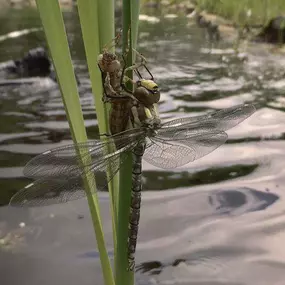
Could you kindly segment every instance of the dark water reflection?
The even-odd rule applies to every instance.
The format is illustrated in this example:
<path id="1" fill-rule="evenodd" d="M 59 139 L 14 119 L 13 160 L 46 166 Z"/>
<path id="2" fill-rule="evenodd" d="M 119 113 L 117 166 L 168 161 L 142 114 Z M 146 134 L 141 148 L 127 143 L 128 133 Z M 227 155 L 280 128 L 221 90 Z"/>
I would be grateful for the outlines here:
<path id="1" fill-rule="evenodd" d="M 212 111 L 248 102 L 255 102 L 258 110 L 252 117 L 229 132 L 229 142 L 209 155 L 176 171 L 163 171 L 144 162 L 144 190 L 141 224 L 137 258 L 137 284 L 203 284 L 264 285 L 283 284 L 285 274 L 284 223 L 283 187 L 285 178 L 284 159 L 285 101 L 284 56 L 270 54 L 267 47 L 250 46 L 246 61 L 235 54 L 231 47 L 223 41 L 214 45 L 206 41 L 204 32 L 191 23 L 190 19 L 180 18 L 161 19 L 155 23 L 141 20 L 138 50 L 149 60 L 149 66 L 162 89 L 162 96 L 159 108 L 163 120 L 192 115 L 199 115 Z M 102 284 L 102 276 L 92 228 L 85 200 L 39 209 L 11 209 L 5 206 L 12 194 L 30 182 L 22 174 L 22 168 L 30 158 L 50 148 L 72 143 L 59 91 L 56 85 L 46 78 L 21 86 L 2 86 L 0 96 L 0 206 L 0 268 L 1 284 L 87 284 Z M 98 137 L 98 128 L 76 14 L 65 14 L 76 72 L 82 84 L 79 89 L 86 127 L 90 139 Z M 42 32 L 38 31 L 26 35 L 1 41 L 0 61 L 18 58 L 29 49 L 44 45 Z M 26 29 L 39 27 L 38 16 L 29 10 L 28 17 L 19 12 L 1 20 L 6 25 L 0 25 L 2 35 L 18 29 Z M 111 226 L 107 194 L 100 193 L 103 216 L 109 254 L 113 257 Z"/>

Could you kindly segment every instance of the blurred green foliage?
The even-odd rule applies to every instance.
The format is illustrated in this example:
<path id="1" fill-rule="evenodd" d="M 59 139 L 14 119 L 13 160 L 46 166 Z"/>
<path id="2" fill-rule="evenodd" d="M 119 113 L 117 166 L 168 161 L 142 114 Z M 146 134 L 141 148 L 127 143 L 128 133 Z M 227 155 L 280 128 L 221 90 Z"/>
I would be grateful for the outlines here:
<path id="1" fill-rule="evenodd" d="M 161 6 L 167 8 L 176 8 L 184 6 L 188 8 L 191 3 L 199 9 L 197 10 L 206 10 L 207 12 L 216 14 L 221 16 L 234 22 L 238 25 L 251 24 L 261 24 L 265 25 L 269 20 L 275 17 L 280 15 L 285 14 L 285 0 L 195 0 L 191 1 L 181 0 L 166 0 L 162 1 L 154 0 L 142 0 L 143 6 L 152 6 L 153 8 Z"/>
<path id="2" fill-rule="evenodd" d="M 197 4 L 201 9 L 205 9 L 209 12 L 217 14 L 235 22 L 237 24 L 242 24 L 246 23 L 251 24 L 265 24 L 271 19 L 275 17 L 285 13 L 285 0 L 240 0 L 236 1 L 230 0 L 220 0 L 216 1 L 210 0 L 197 0 Z"/>

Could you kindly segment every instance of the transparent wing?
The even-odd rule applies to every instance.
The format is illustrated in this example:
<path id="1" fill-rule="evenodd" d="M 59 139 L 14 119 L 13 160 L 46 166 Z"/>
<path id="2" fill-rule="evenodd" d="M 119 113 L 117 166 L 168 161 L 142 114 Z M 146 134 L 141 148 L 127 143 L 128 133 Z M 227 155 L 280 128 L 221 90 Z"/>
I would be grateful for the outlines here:
<path id="1" fill-rule="evenodd" d="M 78 199 L 84 197 L 85 193 L 82 187 L 81 177 L 74 178 L 70 178 L 69 180 L 57 179 L 49 179 L 45 178 L 36 180 L 35 182 L 28 185 L 24 188 L 19 191 L 11 198 L 10 203 L 11 206 L 23 207 L 44 206 L 54 204 L 63 203 L 69 201 Z"/>
<path id="2" fill-rule="evenodd" d="M 139 140 L 144 138 L 145 133 L 143 129 L 134 129 L 102 140 L 92 141 L 75 145 L 70 145 L 53 149 L 42 154 L 32 159 L 25 168 L 25 174 L 31 177 L 38 178 L 35 182 L 28 185 L 13 196 L 10 202 L 11 206 L 41 206 L 66 202 L 84 197 L 86 195 L 83 186 L 83 177 L 90 177 L 89 184 L 91 189 L 91 193 L 95 193 L 95 189 L 100 190 L 106 187 L 108 183 L 118 171 L 126 156 L 125 151 L 132 151 Z M 116 150 L 110 153 L 110 148 L 116 146 Z M 78 150 L 82 155 L 78 155 Z M 96 181 L 93 179 L 95 174 Z"/>
<path id="3" fill-rule="evenodd" d="M 193 117 L 189 117 L 177 119 L 164 123 L 158 131 L 158 135 L 167 137 L 172 136 L 172 132 L 190 131 L 190 129 L 193 133 L 197 133 L 205 131 L 224 131 L 229 129 L 235 126 L 253 114 L 256 110 L 253 104 L 245 104 L 225 109 L 210 113 L 206 115 Z"/>
<path id="4" fill-rule="evenodd" d="M 195 134 L 185 131 L 182 136 L 176 137 L 166 140 L 158 136 L 151 138 L 152 143 L 147 148 L 143 157 L 146 161 L 155 166 L 166 169 L 175 168 L 181 166 L 198 159 L 208 154 L 217 148 L 224 143 L 227 139 L 227 134 L 224 132 L 210 132 L 199 134 Z"/>
<path id="5" fill-rule="evenodd" d="M 108 137 L 101 140 L 96 140 L 74 145 L 74 144 L 61 147 L 55 148 L 37 156 L 28 162 L 24 169 L 24 175 L 33 178 L 53 177 L 60 178 L 67 178 L 76 176 L 80 176 L 84 172 L 93 172 L 100 168 L 105 163 L 103 162 L 113 156 L 112 151 L 116 154 L 132 149 L 133 145 L 137 143 L 139 139 L 144 137 L 144 129 L 133 129 L 121 133 L 118 135 Z M 77 153 L 80 152 L 81 156 Z"/>
<path id="6" fill-rule="evenodd" d="M 127 155 L 123 153 L 115 154 L 107 160 L 103 161 L 97 166 L 97 170 L 94 172 L 96 179 L 96 183 L 92 172 L 86 173 L 81 176 L 71 176 L 67 178 L 57 177 L 52 178 L 48 177 L 36 180 L 35 182 L 28 185 L 13 196 L 10 201 L 11 206 L 31 207 L 38 206 L 44 206 L 54 204 L 63 203 L 81 198 L 87 195 L 83 186 L 84 182 L 82 177 L 85 175 L 88 176 L 91 194 L 95 193 L 95 190 L 102 190 L 107 187 L 108 182 L 111 181 L 120 168 L 120 166 L 124 161 L 126 159 Z M 108 173 L 105 171 L 108 166 Z"/>

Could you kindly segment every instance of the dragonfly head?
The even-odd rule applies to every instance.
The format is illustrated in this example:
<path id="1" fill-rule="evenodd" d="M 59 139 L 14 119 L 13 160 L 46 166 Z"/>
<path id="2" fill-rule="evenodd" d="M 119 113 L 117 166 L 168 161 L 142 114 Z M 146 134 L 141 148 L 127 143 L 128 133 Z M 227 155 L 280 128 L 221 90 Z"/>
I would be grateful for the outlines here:
<path id="1" fill-rule="evenodd" d="M 138 100 L 140 102 L 145 106 L 149 106 L 159 102 L 160 98 L 160 91 L 157 84 L 152 80 L 141 79 L 136 82 L 136 87 L 134 91 L 134 95 Z"/>

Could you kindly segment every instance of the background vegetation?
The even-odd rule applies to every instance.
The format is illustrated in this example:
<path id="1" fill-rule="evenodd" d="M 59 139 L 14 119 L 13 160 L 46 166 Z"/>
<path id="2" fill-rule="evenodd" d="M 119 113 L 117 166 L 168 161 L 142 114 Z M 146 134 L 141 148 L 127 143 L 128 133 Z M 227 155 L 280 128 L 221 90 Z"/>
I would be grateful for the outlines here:
<path id="1" fill-rule="evenodd" d="M 192 5 L 196 7 L 200 10 L 206 10 L 207 12 L 219 15 L 239 25 L 242 25 L 246 23 L 253 25 L 263 25 L 267 23 L 271 18 L 281 15 L 285 15 L 285 0 L 194 0 L 190 1 L 182 0 L 166 0 L 162 1 L 154 0 L 143 0 L 142 3 L 147 6 L 163 5 L 166 8 L 178 8 L 184 6 L 188 7 Z"/>
<path id="2" fill-rule="evenodd" d="M 209 0 L 197 0 L 197 4 L 201 9 L 205 9 L 209 12 L 217 14 L 226 18 L 233 21 L 238 24 L 243 24 L 246 22 L 250 24 L 265 24 L 272 18 L 280 15 L 285 13 L 285 1 L 281 0 L 240 0 L 236 1 L 230 0 L 215 0 L 217 1 Z"/>

